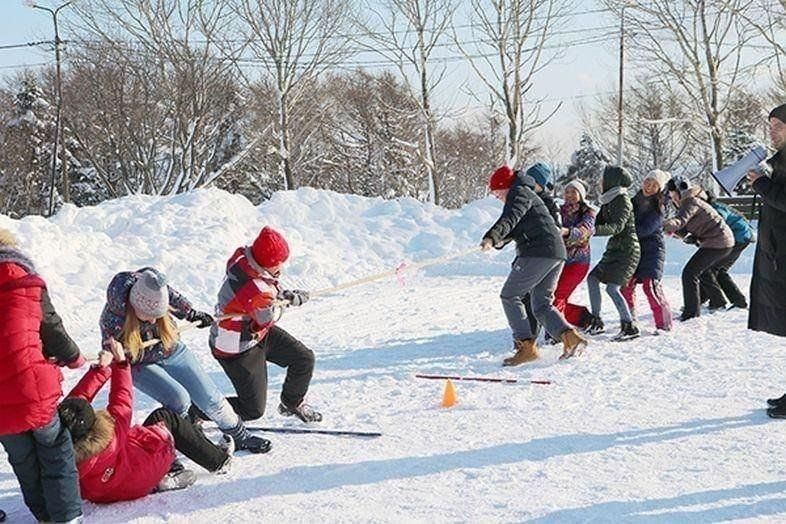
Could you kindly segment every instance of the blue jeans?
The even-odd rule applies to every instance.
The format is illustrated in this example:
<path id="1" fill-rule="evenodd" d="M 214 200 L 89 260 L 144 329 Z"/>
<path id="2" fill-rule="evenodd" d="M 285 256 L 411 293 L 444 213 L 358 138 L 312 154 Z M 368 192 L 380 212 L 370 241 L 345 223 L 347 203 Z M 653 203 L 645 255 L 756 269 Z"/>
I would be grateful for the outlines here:
<path id="1" fill-rule="evenodd" d="M 608 283 L 605 290 L 612 300 L 617 310 L 622 322 L 632 322 L 632 316 L 627 303 L 622 294 L 620 284 Z M 588 288 L 592 314 L 597 317 L 600 318 L 601 302 L 600 281 L 591 272 L 587 279 Z"/>
<path id="2" fill-rule="evenodd" d="M 82 515 L 82 506 L 73 446 L 70 434 L 62 425 L 56 410 L 49 424 L 35 430 L 17 434 L 0 436 L 0 441 L 5 449 L 10 463 L 18 479 L 25 503 L 38 521 L 66 522 Z"/>
<path id="3" fill-rule="evenodd" d="M 171 354 L 158 362 L 135 365 L 132 369 L 133 383 L 138 389 L 159 402 L 165 407 L 186 418 L 192 402 L 223 430 L 235 429 L 241 421 L 216 385 L 203 370 L 194 356 L 182 342 L 177 342 Z"/>

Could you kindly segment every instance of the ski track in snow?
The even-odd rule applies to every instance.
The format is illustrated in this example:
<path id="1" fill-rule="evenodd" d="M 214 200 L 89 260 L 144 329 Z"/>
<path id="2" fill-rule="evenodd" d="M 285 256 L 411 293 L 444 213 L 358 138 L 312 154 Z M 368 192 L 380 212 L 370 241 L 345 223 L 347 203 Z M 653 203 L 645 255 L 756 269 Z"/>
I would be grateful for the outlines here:
<path id="1" fill-rule="evenodd" d="M 488 259 L 480 255 L 406 276 L 403 288 L 393 278 L 316 299 L 301 308 L 287 311 L 280 324 L 317 353 L 317 368 L 308 399 L 326 414 L 321 427 L 383 431 L 382 439 L 358 439 L 313 435 L 270 435 L 274 449 L 265 456 L 238 454 L 228 475 L 216 477 L 198 469 L 198 484 L 188 489 L 110 505 L 85 504 L 87 522 L 269 522 L 360 521 L 712 522 L 720 520 L 781 521 L 786 519 L 786 468 L 781 458 L 786 423 L 766 418 L 763 399 L 782 394 L 786 375 L 785 340 L 746 330 L 747 311 L 717 313 L 674 326 L 674 331 L 623 343 L 595 339 L 582 357 L 559 363 L 559 347 L 545 345 L 539 362 L 515 369 L 499 367 L 512 345 L 498 296 L 512 254 L 510 250 Z M 50 221 L 34 217 L 15 222 L 0 215 L 0 223 L 31 242 L 29 252 L 48 281 L 66 326 L 88 356 L 98 348 L 97 324 L 106 284 L 114 271 L 154 264 L 170 276 L 171 283 L 204 309 L 213 303 L 225 260 L 234 247 L 251 239 L 264 219 L 286 230 L 292 241 L 294 256 L 288 281 L 316 289 L 392 268 L 403 258 L 420 260 L 471 247 L 499 210 L 489 199 L 452 212 L 409 201 L 391 202 L 302 190 L 281 195 L 256 209 L 243 199 L 213 190 L 169 199 L 131 198 L 82 209 L 67 208 Z M 455 383 L 460 403 L 452 409 L 439 408 L 444 382 L 415 379 L 414 373 L 441 373 L 553 380 L 553 385 Z M 0 504 L 12 522 L 32 522 L 4 454 L 0 460 Z M 694 250 L 671 242 L 664 289 L 677 314 L 682 303 L 678 268 Z M 231 392 L 230 384 L 206 348 L 207 331 L 186 331 L 182 337 L 224 391 Z M 284 373 L 272 364 L 267 416 L 254 425 L 295 425 L 275 412 Z M 641 328 L 652 332 L 652 318 L 642 292 L 638 303 Z M 140 422 L 156 404 L 138 392 L 136 421 Z M 616 314 L 604 295 L 604 317 L 610 332 L 617 329 Z M 65 389 L 73 385 L 81 372 L 66 370 Z M 749 272 L 752 248 L 736 269 Z M 583 285 L 574 296 L 577 302 L 587 303 Z M 327 218 L 315 224 L 312 212 Z"/>

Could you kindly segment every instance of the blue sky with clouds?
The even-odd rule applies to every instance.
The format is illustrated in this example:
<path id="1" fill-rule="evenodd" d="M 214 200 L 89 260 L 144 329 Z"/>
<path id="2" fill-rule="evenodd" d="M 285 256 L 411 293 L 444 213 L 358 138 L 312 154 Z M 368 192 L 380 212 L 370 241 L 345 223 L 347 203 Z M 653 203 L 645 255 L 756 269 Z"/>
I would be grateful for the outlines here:
<path id="1" fill-rule="evenodd" d="M 577 141 L 580 130 L 578 105 L 592 103 L 594 93 L 614 91 L 617 72 L 617 38 L 616 23 L 608 14 L 590 12 L 598 7 L 593 0 L 579 0 L 575 5 L 571 19 L 565 19 L 558 38 L 562 42 L 571 44 L 562 55 L 536 78 L 533 96 L 550 98 L 546 108 L 562 102 L 560 110 L 538 133 L 538 139 L 551 151 L 562 151 L 558 158 L 565 161 Z M 454 118 L 464 118 L 477 112 L 489 97 L 483 95 L 483 86 L 472 69 L 461 59 L 446 64 L 447 71 L 436 98 L 437 104 L 443 109 L 450 111 Z M 23 0 L 0 0 L 0 46 L 52 38 L 52 21 L 48 14 L 28 7 Z M 0 76 L 12 73 L 19 64 L 36 64 L 53 60 L 53 52 L 45 46 L 21 49 L 0 50 Z M 466 19 L 469 8 L 461 6 L 458 16 Z M 352 60 L 363 61 L 379 60 L 371 56 L 365 55 Z M 481 92 L 480 100 L 473 99 L 467 91 Z M 60 5 L 56 2 L 40 0 L 45 5 Z M 439 52 L 443 56 L 454 52 L 444 49 Z M 580 43 L 590 39 L 594 41 L 587 44 Z M 473 39 L 468 33 L 466 39 Z"/>

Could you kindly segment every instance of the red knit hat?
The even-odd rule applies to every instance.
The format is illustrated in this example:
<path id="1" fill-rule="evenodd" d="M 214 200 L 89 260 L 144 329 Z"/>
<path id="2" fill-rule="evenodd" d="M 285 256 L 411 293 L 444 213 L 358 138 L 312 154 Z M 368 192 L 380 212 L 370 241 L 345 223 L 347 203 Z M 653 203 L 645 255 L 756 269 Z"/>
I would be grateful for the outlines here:
<path id="1" fill-rule="evenodd" d="M 256 262 L 263 268 L 269 268 L 277 266 L 287 260 L 289 256 L 289 248 L 287 243 L 283 236 L 272 228 L 265 226 L 260 232 L 251 247 L 252 254 Z"/>
<path id="2" fill-rule="evenodd" d="M 494 171 L 489 180 L 489 187 L 493 192 L 494 190 L 509 189 L 512 185 L 515 178 L 515 173 L 509 166 L 505 165 L 500 167 Z"/>

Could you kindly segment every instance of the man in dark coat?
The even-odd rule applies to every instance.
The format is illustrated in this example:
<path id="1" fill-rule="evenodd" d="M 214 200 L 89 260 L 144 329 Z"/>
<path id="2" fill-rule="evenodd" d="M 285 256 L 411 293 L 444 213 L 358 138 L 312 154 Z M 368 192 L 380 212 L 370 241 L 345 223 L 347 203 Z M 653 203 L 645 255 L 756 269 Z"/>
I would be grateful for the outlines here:
<path id="1" fill-rule="evenodd" d="M 510 366 L 520 365 L 538 358 L 538 351 L 526 311 L 524 300 L 529 293 L 533 313 L 537 319 L 553 337 L 563 341 L 563 357 L 571 356 L 584 347 L 586 342 L 565 320 L 552 304 L 554 292 L 567 253 L 558 228 L 543 201 L 536 193 L 543 188 L 533 177 L 504 166 L 495 171 L 488 183 L 493 194 L 505 203 L 501 216 L 483 237 L 480 248 L 485 251 L 493 247 L 500 249 L 512 240 L 516 242 L 517 252 L 510 274 L 500 294 L 504 310 L 513 334 L 515 355 L 504 360 L 503 365 Z"/>
<path id="2" fill-rule="evenodd" d="M 767 161 L 773 171 L 770 178 L 759 172 L 751 172 L 748 176 L 753 188 L 762 201 L 758 226 L 758 239 L 750 291 L 749 329 L 786 337 L 786 103 L 773 110 L 770 114 L 770 135 L 776 154 Z"/>
<path id="3" fill-rule="evenodd" d="M 772 175 L 768 177 L 757 171 L 753 171 L 748 174 L 748 179 L 762 202 L 758 225 L 758 238 L 750 290 L 749 329 L 768 333 L 779 336 L 786 336 L 786 103 L 773 109 L 769 116 L 771 145 L 778 151 L 767 162 L 772 169 Z M 773 418 L 786 418 L 786 394 L 778 399 L 767 400 L 771 407 L 767 413 Z"/>

